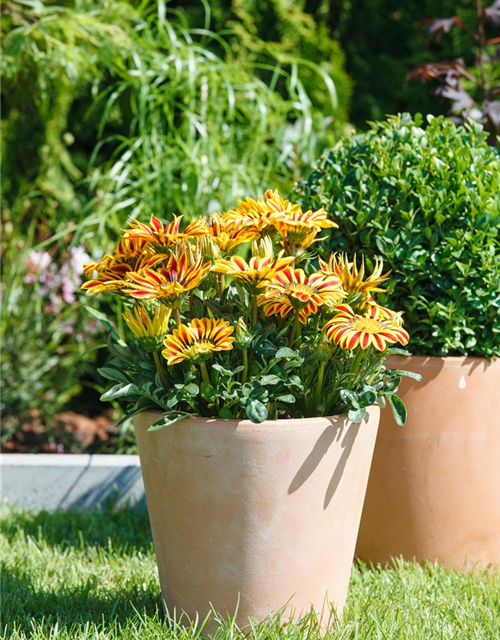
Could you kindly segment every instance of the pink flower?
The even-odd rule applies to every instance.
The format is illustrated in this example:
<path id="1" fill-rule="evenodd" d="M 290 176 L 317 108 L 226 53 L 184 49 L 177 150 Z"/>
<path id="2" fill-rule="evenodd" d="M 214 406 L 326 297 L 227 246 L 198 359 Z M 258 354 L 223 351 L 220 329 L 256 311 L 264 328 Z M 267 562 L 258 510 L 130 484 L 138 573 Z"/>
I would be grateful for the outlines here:
<path id="1" fill-rule="evenodd" d="M 43 250 L 36 251 L 31 249 L 25 262 L 28 268 L 28 272 L 24 279 L 25 282 L 32 284 L 38 281 L 42 281 L 44 273 L 49 267 L 51 265 L 52 259 L 49 253 Z"/>

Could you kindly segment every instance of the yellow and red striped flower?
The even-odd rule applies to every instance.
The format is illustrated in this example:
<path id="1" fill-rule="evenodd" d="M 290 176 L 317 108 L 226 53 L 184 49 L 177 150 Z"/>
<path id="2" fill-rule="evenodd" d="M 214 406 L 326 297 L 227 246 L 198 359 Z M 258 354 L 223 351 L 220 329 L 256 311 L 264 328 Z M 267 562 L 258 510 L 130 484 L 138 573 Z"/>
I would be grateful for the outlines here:
<path id="1" fill-rule="evenodd" d="M 226 218 L 247 228 L 252 227 L 258 230 L 260 234 L 267 235 L 274 235 L 276 232 L 272 217 L 275 211 L 268 201 L 261 198 L 255 200 L 249 197 L 244 201 L 239 201 L 238 206 L 234 209 L 228 211 L 224 214 Z"/>
<path id="2" fill-rule="evenodd" d="M 309 315 L 317 312 L 319 307 L 323 305 L 331 307 L 337 304 L 344 295 L 339 277 L 333 276 L 327 276 L 317 273 L 307 276 L 302 269 L 295 269 L 289 266 L 279 272 L 269 281 L 259 286 L 266 286 L 266 291 L 258 297 L 258 304 L 262 306 L 266 317 L 278 313 L 283 317 L 294 311 L 298 312 L 300 321 L 305 324 Z"/>
<path id="3" fill-rule="evenodd" d="M 320 271 L 326 275 L 335 275 L 341 278 L 343 288 L 347 293 L 352 294 L 362 293 L 366 296 L 372 292 L 381 292 L 386 291 L 379 286 L 389 277 L 390 271 L 382 275 L 383 267 L 383 261 L 375 258 L 375 266 L 372 274 L 365 278 L 365 264 L 363 256 L 360 269 L 357 266 L 356 254 L 351 264 L 345 254 L 340 255 L 333 252 L 327 262 L 319 258 Z"/>
<path id="4" fill-rule="evenodd" d="M 252 256 L 248 262 L 240 256 L 234 256 L 227 260 L 223 259 L 217 260 L 212 268 L 213 271 L 233 277 L 236 281 L 254 290 L 260 284 L 271 279 L 275 274 L 284 269 L 293 261 L 292 257 L 262 258 Z"/>
<path id="5" fill-rule="evenodd" d="M 200 219 L 189 225 L 186 229 L 186 234 L 196 238 L 207 234 L 223 255 L 231 255 L 240 244 L 259 238 L 259 233 L 258 229 L 252 226 L 245 226 L 239 221 L 232 220 L 225 214 L 213 213 L 208 220 L 204 219 Z"/>
<path id="6" fill-rule="evenodd" d="M 105 291 L 121 291 L 128 285 L 128 275 L 146 268 L 150 269 L 165 261 L 167 257 L 165 254 L 155 254 L 145 249 L 143 241 L 135 241 L 122 239 L 113 256 L 105 254 L 99 262 L 90 263 L 84 266 L 84 273 L 89 277 L 96 270 L 98 278 L 89 280 L 80 287 L 91 294 L 97 295 Z M 142 247 L 142 252 L 138 253 L 138 247 Z"/>
<path id="7" fill-rule="evenodd" d="M 275 227 L 282 237 L 282 242 L 284 247 L 288 248 L 294 245 L 303 245 L 306 249 L 315 240 L 315 236 L 323 229 L 338 227 L 336 223 L 328 219 L 326 211 L 322 208 L 316 211 L 309 210 L 303 211 L 301 205 L 292 203 L 280 197 L 278 191 L 267 190 L 265 193 L 266 200 L 273 212 L 271 218 Z"/>
<path id="8" fill-rule="evenodd" d="M 84 273 L 87 278 L 90 278 L 95 270 L 99 274 L 106 270 L 108 270 L 116 263 L 120 263 L 124 262 L 131 265 L 137 258 L 143 256 L 145 252 L 152 256 L 152 252 L 148 252 L 146 248 L 147 244 L 144 240 L 133 240 L 126 238 L 122 238 L 112 255 L 105 253 L 99 261 L 87 263 L 83 267 Z"/>
<path id="9" fill-rule="evenodd" d="M 124 291 L 136 299 L 158 299 L 171 308 L 179 307 L 185 294 L 198 286 L 210 270 L 210 263 L 203 263 L 203 259 L 200 255 L 189 265 L 187 252 L 184 252 L 178 257 L 172 253 L 166 266 L 156 271 L 147 268 L 138 273 L 129 273 L 127 287 Z"/>
<path id="10" fill-rule="evenodd" d="M 328 340 L 332 341 L 343 349 L 352 350 L 359 346 L 363 349 L 373 346 L 380 351 L 384 351 L 389 345 L 399 342 L 404 346 L 409 342 L 409 334 L 394 319 L 374 318 L 367 315 L 357 315 L 348 304 L 338 305 L 336 314 L 324 327 L 324 331 Z"/>
<path id="11" fill-rule="evenodd" d="M 220 319 L 195 319 L 188 325 L 182 324 L 163 340 L 165 348 L 162 353 L 169 366 L 187 360 L 191 362 L 199 362 L 205 360 L 214 352 L 232 350 L 234 339 L 233 334 L 235 329 L 227 321 Z"/>
<path id="12" fill-rule="evenodd" d="M 134 240 L 142 240 L 150 244 L 157 251 L 163 251 L 173 246 L 180 238 L 185 237 L 185 234 L 180 233 L 180 223 L 183 216 L 174 216 L 174 220 L 164 225 L 156 216 L 151 215 L 149 226 L 133 218 L 129 224 L 129 229 L 123 230 L 126 238 Z"/>
<path id="13" fill-rule="evenodd" d="M 366 302 L 367 308 L 365 315 L 371 318 L 378 319 L 382 318 L 387 320 L 389 319 L 395 322 L 400 325 L 404 324 L 402 318 L 403 312 L 396 312 L 386 307 L 380 306 L 370 294 Z"/>
<path id="14" fill-rule="evenodd" d="M 168 326 L 171 310 L 163 305 L 155 307 L 151 315 L 143 305 L 136 305 L 131 312 L 124 312 L 123 317 L 127 325 L 135 336 L 141 343 L 147 351 L 152 352 L 159 350 L 168 331 Z"/>

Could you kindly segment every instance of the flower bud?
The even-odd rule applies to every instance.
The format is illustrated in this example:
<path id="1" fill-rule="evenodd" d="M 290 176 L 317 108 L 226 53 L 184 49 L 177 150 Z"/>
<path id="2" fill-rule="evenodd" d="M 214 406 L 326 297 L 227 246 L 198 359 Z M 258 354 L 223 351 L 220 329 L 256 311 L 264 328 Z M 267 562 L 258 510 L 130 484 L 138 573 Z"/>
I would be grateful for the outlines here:
<path id="1" fill-rule="evenodd" d="M 203 256 L 211 260 L 216 260 L 220 257 L 221 253 L 219 248 L 214 242 L 211 236 L 207 234 L 208 235 L 201 236 L 199 240 L 199 248 Z"/>
<path id="2" fill-rule="evenodd" d="M 273 259 L 273 245 L 272 238 L 268 235 L 258 240 L 254 240 L 252 243 L 252 255 L 253 257 Z"/>
<path id="3" fill-rule="evenodd" d="M 253 337 L 251 332 L 248 328 L 242 317 L 240 317 L 237 322 L 236 327 L 234 344 L 236 348 L 243 350 L 247 349 L 250 345 L 252 341 Z"/>

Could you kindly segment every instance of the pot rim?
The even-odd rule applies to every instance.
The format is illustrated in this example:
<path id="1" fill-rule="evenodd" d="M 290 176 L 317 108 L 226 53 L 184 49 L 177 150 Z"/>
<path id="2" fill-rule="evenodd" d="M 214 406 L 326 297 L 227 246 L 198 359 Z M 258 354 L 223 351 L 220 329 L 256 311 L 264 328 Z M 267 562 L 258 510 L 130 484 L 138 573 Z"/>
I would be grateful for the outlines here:
<path id="1" fill-rule="evenodd" d="M 333 423 L 345 422 L 350 423 L 347 414 L 339 414 L 331 416 L 321 416 L 310 418 L 296 418 L 276 420 L 266 420 L 260 423 L 255 423 L 247 419 L 238 420 L 234 419 L 212 418 L 207 418 L 195 416 L 188 417 L 172 426 L 180 425 L 186 422 L 190 422 L 192 426 L 200 426 L 231 429 L 239 428 L 262 429 L 287 429 L 296 427 L 306 428 L 323 424 L 327 427 Z M 365 423 L 371 418 L 378 417 L 381 408 L 377 405 L 372 405 L 367 408 L 367 417 L 362 421 Z M 133 417 L 150 415 L 155 417 L 163 414 L 164 412 L 160 410 L 146 410 Z"/>
<path id="2" fill-rule="evenodd" d="M 490 361 L 483 357 L 465 356 L 444 356 L 422 355 L 417 355 L 403 356 L 395 355 L 388 357 L 386 362 L 390 360 L 395 360 L 399 362 L 413 362 L 424 365 L 433 366 L 447 364 L 464 366 L 465 365 L 481 365 L 485 364 L 488 366 L 500 366 L 500 357 L 495 357 Z"/>

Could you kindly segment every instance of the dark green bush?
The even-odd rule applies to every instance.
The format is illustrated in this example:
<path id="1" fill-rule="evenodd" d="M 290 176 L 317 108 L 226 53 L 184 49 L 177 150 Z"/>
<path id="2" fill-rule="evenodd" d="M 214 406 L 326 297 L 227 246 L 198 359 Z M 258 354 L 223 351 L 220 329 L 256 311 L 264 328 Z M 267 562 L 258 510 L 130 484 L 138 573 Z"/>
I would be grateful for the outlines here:
<path id="1" fill-rule="evenodd" d="M 405 309 L 406 326 L 411 336 L 410 348 L 415 355 L 471 355 L 490 358 L 500 353 L 500 154 L 486 143 L 486 136 L 480 125 L 473 123 L 457 127 L 449 119 L 428 117 L 428 125 L 424 130 L 421 116 L 411 117 L 405 114 L 377 123 L 372 123 L 369 131 L 343 142 L 324 154 L 308 179 L 297 186 L 296 197 L 309 207 L 325 207 L 340 226 L 325 249 L 370 255 L 379 254 L 392 272 L 390 296 L 394 308 Z"/>

